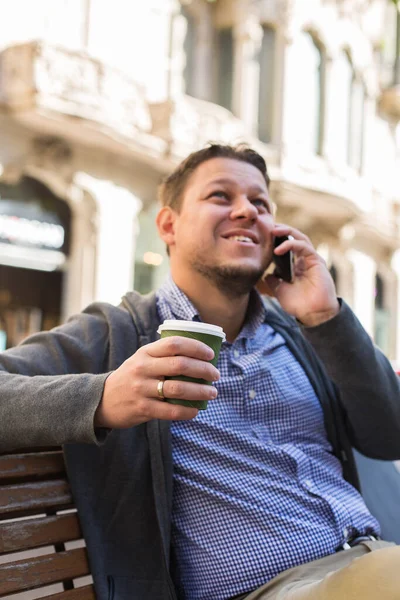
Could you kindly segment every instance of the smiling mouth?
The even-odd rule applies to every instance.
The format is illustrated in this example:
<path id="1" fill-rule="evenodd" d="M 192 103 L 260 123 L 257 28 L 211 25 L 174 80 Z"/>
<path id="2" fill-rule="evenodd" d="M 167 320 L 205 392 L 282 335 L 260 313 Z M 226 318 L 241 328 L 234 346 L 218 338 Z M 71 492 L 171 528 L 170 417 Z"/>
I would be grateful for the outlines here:
<path id="1" fill-rule="evenodd" d="M 236 236 L 230 236 L 226 238 L 225 239 L 239 242 L 251 245 L 255 245 L 255 241 L 253 241 L 250 237 L 238 235 L 234 235 Z"/>

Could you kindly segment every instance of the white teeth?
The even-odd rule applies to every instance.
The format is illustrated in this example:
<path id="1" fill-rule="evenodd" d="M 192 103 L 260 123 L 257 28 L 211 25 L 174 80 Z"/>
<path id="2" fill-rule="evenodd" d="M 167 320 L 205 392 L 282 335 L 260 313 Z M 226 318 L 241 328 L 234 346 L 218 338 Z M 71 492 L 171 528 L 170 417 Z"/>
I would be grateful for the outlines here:
<path id="1" fill-rule="evenodd" d="M 232 236 L 228 238 L 237 241 L 248 242 L 253 243 L 253 241 L 251 238 L 244 236 Z"/>

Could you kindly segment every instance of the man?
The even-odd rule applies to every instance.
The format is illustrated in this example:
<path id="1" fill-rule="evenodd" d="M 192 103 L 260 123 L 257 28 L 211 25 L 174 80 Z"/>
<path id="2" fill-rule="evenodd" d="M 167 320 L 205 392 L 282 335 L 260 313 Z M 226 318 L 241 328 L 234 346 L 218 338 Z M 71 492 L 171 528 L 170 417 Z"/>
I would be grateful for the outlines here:
<path id="1" fill-rule="evenodd" d="M 119 308 L 97 303 L 63 326 L 37 336 L 1 355 L 0 397 L 1 449 L 20 447 L 22 439 L 29 445 L 65 443 L 70 476 L 89 552 L 98 599 L 266 600 L 392 599 L 400 597 L 399 547 L 379 540 L 379 526 L 360 497 L 350 444 L 369 456 L 392 460 L 400 457 L 400 389 L 395 373 L 344 302 L 338 300 L 327 268 L 307 237 L 292 227 L 275 224 L 268 188 L 269 182 L 264 159 L 250 149 L 214 145 L 189 156 L 161 186 L 157 227 L 170 252 L 171 278 L 153 295 L 143 298 L 130 292 Z M 180 337 L 157 339 L 158 323 L 170 318 L 202 321 L 222 326 L 226 334 L 216 370 L 210 363 L 212 351 L 199 341 Z M 263 301 L 254 289 L 272 260 L 274 236 L 292 235 L 275 253 L 295 252 L 295 282 L 288 284 L 269 274 L 264 284 L 279 302 Z M 161 397 L 211 401 L 206 412 L 167 403 Z M 213 381 L 213 386 L 164 379 L 181 374 Z"/>

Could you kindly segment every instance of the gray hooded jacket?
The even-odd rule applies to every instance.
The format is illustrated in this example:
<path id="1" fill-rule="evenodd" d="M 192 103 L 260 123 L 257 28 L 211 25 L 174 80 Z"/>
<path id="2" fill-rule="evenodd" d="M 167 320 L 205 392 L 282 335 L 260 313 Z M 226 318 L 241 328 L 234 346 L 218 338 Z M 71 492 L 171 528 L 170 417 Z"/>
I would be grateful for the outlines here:
<path id="1" fill-rule="evenodd" d="M 117 368 L 141 346 L 157 339 L 158 318 L 154 293 L 143 297 L 133 292 L 126 295 L 119 307 L 98 303 L 92 305 L 64 325 L 49 332 L 35 335 L 18 347 L 0 354 L 0 452 L 23 446 L 65 445 L 67 467 L 87 546 L 98 600 L 177 600 L 170 574 L 172 559 L 170 555 L 170 517 L 172 501 L 172 459 L 169 422 L 155 420 L 127 430 L 102 431 L 94 429 L 93 420 L 108 374 Z M 400 383 L 386 358 L 375 347 L 347 305 L 343 301 L 339 314 L 328 322 L 313 328 L 302 328 L 273 302 L 267 301 L 267 321 L 283 335 L 289 348 L 305 370 L 323 407 L 327 434 L 343 466 L 344 476 L 358 487 L 351 446 L 370 457 L 391 460 L 400 459 Z"/>

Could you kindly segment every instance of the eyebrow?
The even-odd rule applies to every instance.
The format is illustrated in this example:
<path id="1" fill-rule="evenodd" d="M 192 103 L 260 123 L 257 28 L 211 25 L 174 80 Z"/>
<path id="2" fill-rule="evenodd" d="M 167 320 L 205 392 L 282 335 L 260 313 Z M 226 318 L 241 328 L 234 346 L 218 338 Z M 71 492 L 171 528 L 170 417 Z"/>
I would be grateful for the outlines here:
<path id="1" fill-rule="evenodd" d="M 225 178 L 221 178 L 208 182 L 210 183 L 206 184 L 210 186 L 218 184 L 229 185 L 235 184 L 236 183 L 232 180 Z M 263 188 L 256 184 L 253 186 L 251 186 L 251 191 L 256 194 L 260 194 L 259 193 L 267 195 L 269 198 L 269 195 L 268 190 Z"/>

